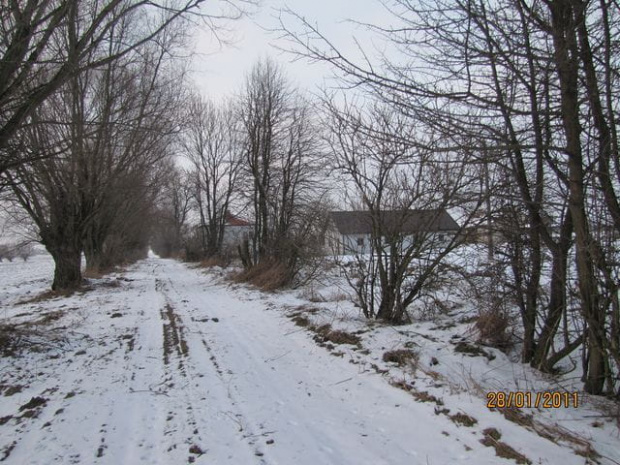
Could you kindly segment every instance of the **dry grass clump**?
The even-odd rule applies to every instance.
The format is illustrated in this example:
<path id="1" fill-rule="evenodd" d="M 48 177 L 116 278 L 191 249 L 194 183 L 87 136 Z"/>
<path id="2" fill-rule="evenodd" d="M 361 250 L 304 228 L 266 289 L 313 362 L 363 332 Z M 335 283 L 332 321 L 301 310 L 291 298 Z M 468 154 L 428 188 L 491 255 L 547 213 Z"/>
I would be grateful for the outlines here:
<path id="1" fill-rule="evenodd" d="M 321 344 L 329 343 L 338 344 L 344 344 L 359 345 L 361 341 L 360 337 L 342 330 L 332 330 L 331 324 L 324 324 L 320 326 L 310 325 L 309 329 L 316 333 L 315 340 Z"/>
<path id="2" fill-rule="evenodd" d="M 230 260 L 224 257 L 218 256 L 212 256 L 203 259 L 199 262 L 198 266 L 201 268 L 211 268 L 216 267 L 225 268 L 230 264 Z"/>
<path id="3" fill-rule="evenodd" d="M 310 329 L 317 333 L 318 335 L 325 336 L 331 331 L 331 324 L 327 323 L 319 326 L 312 326 Z"/>
<path id="4" fill-rule="evenodd" d="M 485 310 L 480 312 L 474 324 L 474 328 L 477 330 L 479 342 L 503 350 L 510 348 L 513 344 L 512 335 L 509 330 L 510 324 L 510 319 L 506 312 L 490 309 L 492 310 Z"/>
<path id="5" fill-rule="evenodd" d="M 536 421 L 531 413 L 525 413 L 520 409 L 513 407 L 502 408 L 490 409 L 499 411 L 506 419 L 536 433 L 540 436 L 556 444 L 570 444 L 576 454 L 587 458 L 594 461 L 600 456 L 587 439 L 579 436 L 557 424 L 553 425 L 543 424 Z M 530 462 L 517 462 L 520 463 L 532 463 Z"/>
<path id="6" fill-rule="evenodd" d="M 34 303 L 38 303 L 48 301 L 54 299 L 66 297 L 73 295 L 74 291 L 67 290 L 57 291 L 49 289 L 38 294 L 33 297 L 18 301 L 16 305 L 22 305 Z"/>
<path id="7" fill-rule="evenodd" d="M 478 421 L 474 418 L 466 414 L 462 413 L 455 413 L 457 414 L 450 415 L 449 418 L 456 424 L 460 424 L 467 427 L 473 427 Z"/>
<path id="8" fill-rule="evenodd" d="M 305 287 L 300 294 L 301 298 L 309 301 L 315 303 L 325 302 L 326 300 L 313 286 Z"/>
<path id="9" fill-rule="evenodd" d="M 310 321 L 305 315 L 301 314 L 295 314 L 290 317 L 293 322 L 298 326 L 303 327 L 307 327 L 310 325 Z"/>
<path id="10" fill-rule="evenodd" d="M 417 366 L 419 359 L 419 354 L 409 349 L 398 349 L 385 352 L 382 357 L 384 362 L 389 362 L 397 364 L 399 366 L 404 366 L 410 364 Z"/>
<path id="11" fill-rule="evenodd" d="M 105 272 L 105 271 L 98 268 L 87 268 L 82 272 L 82 277 L 86 279 L 102 279 L 106 273 Z"/>
<path id="12" fill-rule="evenodd" d="M 428 391 L 412 391 L 412 394 L 415 399 L 420 402 L 432 402 L 438 405 L 439 406 L 443 406 L 445 402 L 441 399 L 433 395 L 428 393 Z"/>
<path id="13" fill-rule="evenodd" d="M 23 405 L 19 407 L 19 411 L 29 410 L 37 408 L 46 404 L 48 400 L 44 398 L 36 396 L 38 397 L 32 397 L 30 401 Z"/>
<path id="14" fill-rule="evenodd" d="M 517 464 L 523 464 L 528 465 L 532 463 L 528 458 L 521 454 L 504 442 L 500 441 L 501 437 L 501 433 L 495 428 L 488 428 L 483 431 L 484 437 L 485 438 L 479 441 L 485 446 L 494 448 L 498 457 L 515 460 Z"/>
<path id="15" fill-rule="evenodd" d="M 308 316 L 319 312 L 320 309 L 307 305 L 301 305 L 293 308 L 293 313 L 286 314 L 288 318 L 289 318 L 298 326 L 306 328 L 311 326 L 311 320 Z"/>
<path id="16" fill-rule="evenodd" d="M 351 300 L 351 296 L 343 291 L 342 290 L 338 290 L 331 293 L 330 293 L 326 299 L 326 301 L 333 302 L 340 302 L 347 301 Z"/>
<path id="17" fill-rule="evenodd" d="M 583 457 L 594 463 L 601 457 L 598 453 L 589 442 L 585 441 L 585 445 L 581 448 L 577 448 L 573 450 L 575 450 L 575 454 Z M 585 462 L 588 463 L 590 462 Z"/>
<path id="18" fill-rule="evenodd" d="M 411 394 L 416 393 L 415 388 L 413 383 L 409 383 L 408 381 L 404 379 L 399 379 L 401 380 L 393 380 L 389 383 L 393 386 L 403 390 L 406 392 L 413 393 Z M 379 373 L 378 367 L 374 369 Z M 382 371 L 380 374 L 387 372 L 388 371 Z"/>
<path id="19" fill-rule="evenodd" d="M 323 336 L 325 340 L 331 342 L 335 344 L 348 344 L 355 345 L 359 344 L 361 340 L 359 336 L 340 330 L 334 330 L 329 332 Z"/>
<path id="20" fill-rule="evenodd" d="M 0 395 L 7 397 L 17 394 L 22 392 L 24 386 L 18 384 L 16 385 L 10 385 L 0 384 Z"/>
<path id="21" fill-rule="evenodd" d="M 482 356 L 486 357 L 490 361 L 496 358 L 494 354 L 488 352 L 477 346 L 464 341 L 459 341 L 455 346 L 454 351 L 457 353 L 461 353 L 471 357 Z"/>
<path id="22" fill-rule="evenodd" d="M 289 268 L 284 264 L 270 261 L 266 261 L 260 263 L 233 276 L 234 281 L 239 282 L 245 282 L 250 283 L 265 291 L 273 291 L 284 287 L 291 283 L 291 274 Z"/>
<path id="23" fill-rule="evenodd" d="M 16 348 L 16 341 L 14 337 L 13 331 L 13 327 L 6 326 L 2 325 L 4 326 L 0 326 L 0 354 L 4 357 L 6 357 L 14 355 Z"/>
<path id="24" fill-rule="evenodd" d="M 445 414 L 449 413 L 449 409 L 444 409 L 436 410 L 440 407 L 445 405 L 443 399 L 437 397 L 431 394 L 427 391 L 420 391 L 416 390 L 414 384 L 404 379 L 400 380 L 393 380 L 389 383 L 393 386 L 403 390 L 409 393 L 419 402 L 426 402 L 435 403 L 437 406 L 435 412 L 437 414 L 443 413 Z"/>
<path id="25" fill-rule="evenodd" d="M 525 413 L 520 409 L 513 407 L 507 407 L 503 408 L 496 408 L 507 420 L 524 427 L 530 428 L 534 426 L 533 415 L 530 413 Z"/>

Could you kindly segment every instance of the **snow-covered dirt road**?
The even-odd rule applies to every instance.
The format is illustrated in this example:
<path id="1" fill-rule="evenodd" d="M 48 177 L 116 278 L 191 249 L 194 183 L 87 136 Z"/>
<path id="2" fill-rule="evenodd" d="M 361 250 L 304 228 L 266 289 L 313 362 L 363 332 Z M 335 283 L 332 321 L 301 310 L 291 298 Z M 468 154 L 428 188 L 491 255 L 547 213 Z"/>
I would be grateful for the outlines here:
<path id="1" fill-rule="evenodd" d="M 27 353 L 6 345 L 0 373 L 0 460 L 12 464 L 180 464 L 184 463 L 314 465 L 500 463 L 492 448 L 482 446 L 471 430 L 434 414 L 427 404 L 415 402 L 412 396 L 390 385 L 382 376 L 316 345 L 310 334 L 293 323 L 270 297 L 245 287 L 223 283 L 213 276 L 174 261 L 151 257 L 117 277 L 98 281 L 92 290 L 71 297 L 15 304 L 16 295 L 4 293 L 3 315 L 23 337 L 20 343 L 31 348 Z M 555 463 L 574 463 L 575 456 L 568 452 Z"/>

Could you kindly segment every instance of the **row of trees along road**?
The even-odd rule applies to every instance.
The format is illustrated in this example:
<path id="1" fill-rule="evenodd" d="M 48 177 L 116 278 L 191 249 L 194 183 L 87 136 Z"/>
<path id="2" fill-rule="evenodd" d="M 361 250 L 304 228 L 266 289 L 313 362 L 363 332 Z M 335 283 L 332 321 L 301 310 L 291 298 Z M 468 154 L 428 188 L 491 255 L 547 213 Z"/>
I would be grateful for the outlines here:
<path id="1" fill-rule="evenodd" d="M 551 373 L 567 355 L 581 347 L 586 391 L 594 394 L 617 392 L 620 366 L 620 317 L 617 242 L 620 235 L 620 164 L 618 136 L 619 101 L 620 9 L 618 2 L 569 0 L 530 2 L 522 0 L 413 2 L 396 0 L 383 3 L 394 15 L 392 26 L 368 25 L 391 51 L 373 62 L 370 51 L 365 52 L 366 61 L 358 62 L 341 53 L 311 24 L 291 12 L 283 16 L 282 27 L 296 53 L 331 64 L 346 86 L 365 89 L 368 95 L 414 123 L 418 129 L 418 143 L 431 154 L 473 154 L 470 160 L 482 164 L 480 185 L 493 194 L 487 201 L 488 223 L 499 238 L 494 244 L 496 289 L 506 289 L 506 297 L 519 308 L 523 340 L 522 360 Z"/>
<path id="2" fill-rule="evenodd" d="M 0 44 L 0 175 L 2 187 L 7 188 L 37 227 L 41 241 L 55 260 L 53 290 L 72 290 L 81 284 L 81 253 L 85 253 L 88 267 L 96 271 L 145 252 L 148 238 L 148 218 L 166 165 L 171 137 L 179 125 L 175 115 L 182 92 L 180 76 L 171 59 L 182 43 L 190 18 L 217 31 L 221 19 L 238 17 L 252 1 L 220 2 L 201 10 L 204 0 L 167 1 L 117 0 L 102 2 L 87 0 L 4 1 L 0 7 L 0 20 L 3 32 Z"/>
<path id="3" fill-rule="evenodd" d="M 281 69 L 272 60 L 261 60 L 249 72 L 238 97 L 217 105 L 198 97 L 193 98 L 189 107 L 186 126 L 179 139 L 182 152 L 192 167 L 177 176 L 178 182 L 168 191 L 164 201 L 166 222 L 164 234 L 158 232 L 157 249 L 167 255 L 185 242 L 185 257 L 194 260 L 218 258 L 230 253 L 239 254 L 247 271 L 271 270 L 279 286 L 295 281 L 302 267 L 316 256 L 326 225 L 326 212 L 322 205 L 326 194 L 325 175 L 325 151 L 317 116 L 310 104 L 286 79 Z M 230 211 L 241 212 L 254 219 L 252 236 L 237 251 L 224 251 L 224 228 Z M 193 231 L 186 231 L 185 223 L 191 210 L 196 212 L 198 227 Z"/>

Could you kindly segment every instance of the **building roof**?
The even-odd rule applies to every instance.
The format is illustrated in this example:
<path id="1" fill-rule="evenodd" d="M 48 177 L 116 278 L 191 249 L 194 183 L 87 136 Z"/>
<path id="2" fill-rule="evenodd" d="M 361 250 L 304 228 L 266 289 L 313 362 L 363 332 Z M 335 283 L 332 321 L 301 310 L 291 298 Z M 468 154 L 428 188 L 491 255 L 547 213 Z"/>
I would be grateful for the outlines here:
<path id="1" fill-rule="evenodd" d="M 431 209 L 427 210 L 387 210 L 380 213 L 382 226 L 385 232 L 399 232 L 409 234 L 420 232 L 457 231 L 460 228 L 453 218 L 443 209 Z M 330 214 L 340 234 L 346 235 L 355 234 L 370 234 L 372 230 L 372 217 L 370 211 L 333 211 Z"/>
<path id="2" fill-rule="evenodd" d="M 226 224 L 229 226 L 250 226 L 253 224 L 243 219 L 233 215 L 229 212 L 227 212 L 226 215 Z"/>

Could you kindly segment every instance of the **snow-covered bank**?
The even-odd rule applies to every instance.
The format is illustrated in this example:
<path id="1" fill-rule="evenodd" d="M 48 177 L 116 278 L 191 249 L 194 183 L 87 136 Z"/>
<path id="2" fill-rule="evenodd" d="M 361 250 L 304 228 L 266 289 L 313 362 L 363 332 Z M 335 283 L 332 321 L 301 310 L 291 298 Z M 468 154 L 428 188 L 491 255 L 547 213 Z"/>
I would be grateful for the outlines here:
<path id="1" fill-rule="evenodd" d="M 360 320 L 342 317 L 342 303 L 333 304 L 332 326 L 362 331 L 360 346 L 345 344 L 331 349 L 317 346 L 312 333 L 286 316 L 312 307 L 292 293 L 268 294 L 223 282 L 216 276 L 177 262 L 151 257 L 125 272 L 94 281 L 91 290 L 70 297 L 24 303 L 49 287 L 50 265 L 45 256 L 23 265 L 0 263 L 2 324 L 9 326 L 19 345 L 5 344 L 0 370 L 0 459 L 12 464 L 89 463 L 114 464 L 178 464 L 182 463 L 241 464 L 488 464 L 516 462 L 496 456 L 495 448 L 482 445 L 492 427 L 501 433 L 503 441 L 535 463 L 584 464 L 568 443 L 556 443 L 487 409 L 483 391 L 490 384 L 485 381 L 467 391 L 450 380 L 460 372 L 464 385 L 481 379 L 491 380 L 495 389 L 513 389 L 505 381 L 522 369 L 497 353 L 494 360 L 448 352 L 449 344 L 441 342 L 455 330 L 431 328 L 431 324 L 367 331 Z M 604 420 L 586 437 L 603 457 L 599 463 L 620 462 L 617 425 Z M 578 431 L 581 438 L 593 419 L 583 418 L 596 412 L 588 406 L 587 415 L 579 408 L 543 412 L 547 421 Z M 420 352 L 419 370 L 381 362 L 382 352 L 410 345 Z M 308 319 L 328 318 L 330 302 L 317 304 L 318 313 L 308 313 Z M 425 402 L 411 393 L 424 392 L 440 401 Z M 390 385 L 397 379 L 406 382 L 411 392 Z M 538 379 L 522 389 L 541 388 Z M 467 427 L 466 416 L 478 421 Z M 438 363 L 431 366 L 431 352 Z"/>

